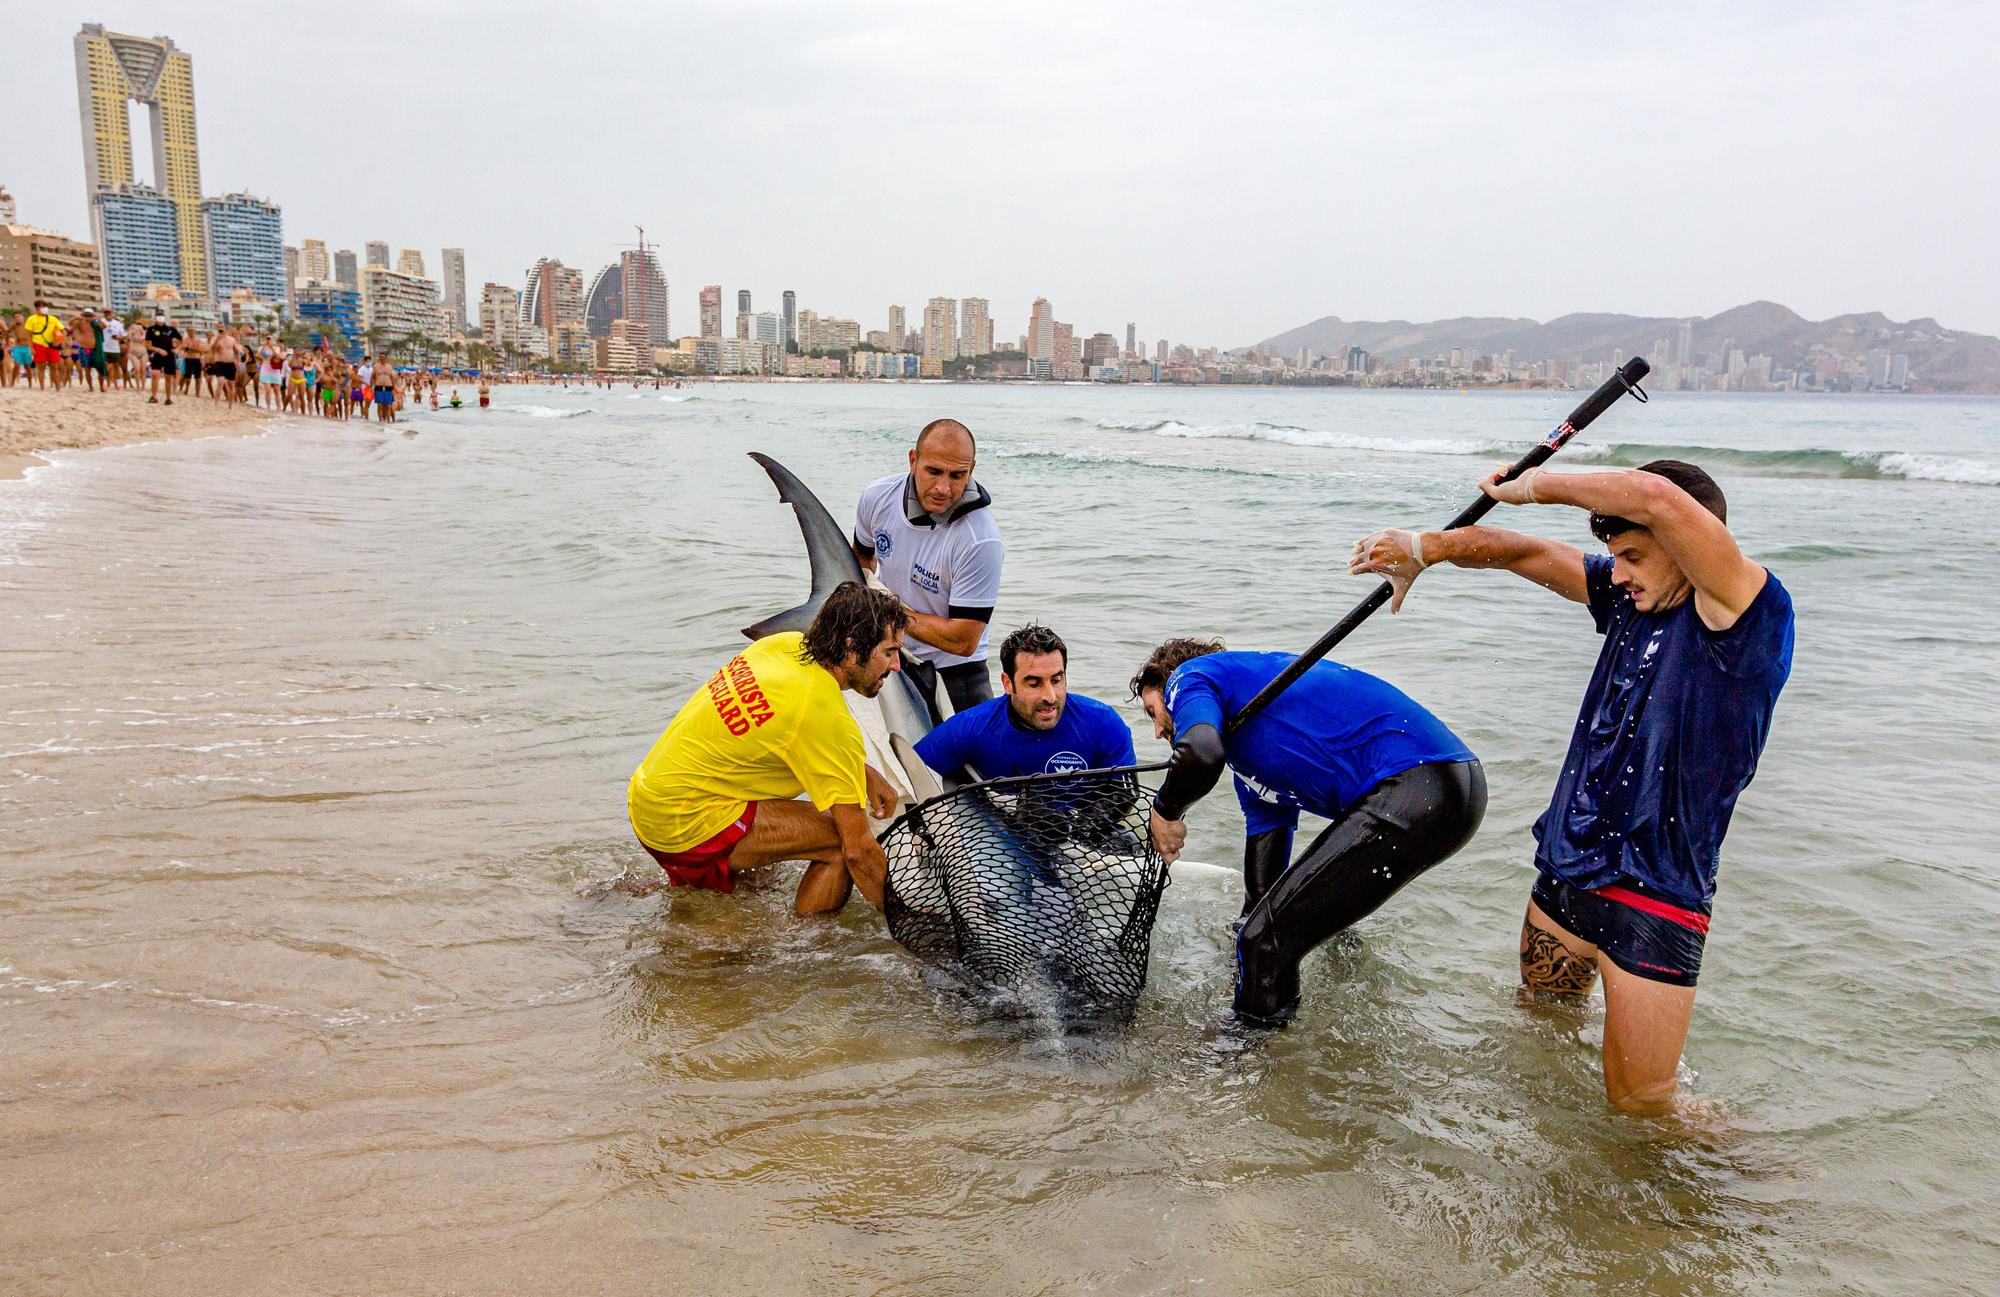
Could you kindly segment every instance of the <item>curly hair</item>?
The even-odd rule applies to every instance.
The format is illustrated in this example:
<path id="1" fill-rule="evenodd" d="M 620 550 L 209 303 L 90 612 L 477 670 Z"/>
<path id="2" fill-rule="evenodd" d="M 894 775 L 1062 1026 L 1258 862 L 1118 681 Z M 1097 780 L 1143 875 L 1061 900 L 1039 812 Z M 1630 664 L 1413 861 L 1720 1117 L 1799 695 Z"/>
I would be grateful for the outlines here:
<path id="1" fill-rule="evenodd" d="M 1225 644 L 1219 639 L 1174 638 L 1164 642 L 1154 649 L 1140 669 L 1129 681 L 1130 697 L 1137 699 L 1145 689 L 1162 689 L 1175 670 L 1188 661 L 1225 650 Z"/>
<path id="2" fill-rule="evenodd" d="M 801 661 L 813 661 L 831 669 L 842 664 L 851 654 L 863 660 L 891 633 L 906 630 L 910 614 L 895 596 L 849 580 L 838 585 L 827 598 L 805 634 L 800 654 Z"/>

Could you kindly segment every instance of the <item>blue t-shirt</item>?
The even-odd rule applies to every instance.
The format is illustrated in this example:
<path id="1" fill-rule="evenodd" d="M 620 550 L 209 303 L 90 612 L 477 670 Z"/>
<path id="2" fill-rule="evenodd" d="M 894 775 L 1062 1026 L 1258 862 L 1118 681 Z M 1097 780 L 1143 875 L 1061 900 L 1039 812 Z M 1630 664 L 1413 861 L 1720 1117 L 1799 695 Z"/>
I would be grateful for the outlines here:
<path id="1" fill-rule="evenodd" d="M 1251 837 L 1276 828 L 1295 829 L 1301 809 L 1326 818 L 1337 818 L 1383 780 L 1424 763 L 1473 760 L 1473 754 L 1442 722 L 1391 684 L 1362 671 L 1333 661 L 1320 661 L 1238 733 L 1225 739 L 1225 752 Z M 1226 733 L 1225 720 L 1296 659 L 1285 653 L 1222 652 L 1193 659 L 1174 671 L 1163 692 L 1178 735 L 1204 722 Z"/>
<path id="2" fill-rule="evenodd" d="M 1692 597 L 1665 612 L 1643 613 L 1611 582 L 1612 560 L 1604 555 L 1585 558 L 1590 612 L 1604 640 L 1549 808 L 1535 823 L 1537 868 L 1582 889 L 1622 885 L 1705 915 L 1711 909 L 1721 846 L 1737 797 L 1752 777 L 1793 658 L 1794 614 L 1789 592 L 1771 573 L 1753 603 L 1727 631 L 1712 631 L 1702 622 Z"/>
<path id="3" fill-rule="evenodd" d="M 969 764 L 985 779 L 1136 765 L 1131 729 L 1114 708 L 1098 700 L 1070 693 L 1055 727 L 1044 732 L 1026 728 L 1013 721 L 1006 696 L 996 697 L 950 717 L 915 744 L 918 755 L 934 770 L 948 775 Z"/>

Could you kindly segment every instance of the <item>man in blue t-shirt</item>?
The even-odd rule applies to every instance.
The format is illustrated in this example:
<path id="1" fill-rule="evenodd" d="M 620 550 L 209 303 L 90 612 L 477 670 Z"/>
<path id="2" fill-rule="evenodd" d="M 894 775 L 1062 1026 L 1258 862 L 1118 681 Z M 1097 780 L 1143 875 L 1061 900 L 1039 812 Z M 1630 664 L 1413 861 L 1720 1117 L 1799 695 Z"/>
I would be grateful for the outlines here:
<path id="1" fill-rule="evenodd" d="M 1618 1107 L 1647 1113 L 1671 1110 L 1714 896 L 1720 849 L 1737 797 L 1753 776 L 1793 654 L 1794 618 L 1790 595 L 1774 575 L 1742 553 L 1727 526 L 1724 494 L 1705 470 L 1663 459 L 1631 471 L 1553 474 L 1535 468 L 1506 484 L 1489 475 L 1481 489 L 1506 504 L 1562 504 L 1590 511 L 1590 528 L 1610 552 L 1594 557 L 1559 542 L 1478 525 L 1440 533 L 1382 530 L 1357 542 L 1351 571 L 1384 574 L 1395 588 L 1393 612 L 1420 571 L 1439 564 L 1507 569 L 1589 608 L 1603 642 L 1548 809 L 1535 824 L 1537 876 L 1519 943 L 1523 983 L 1532 991 L 1581 1000 L 1602 972 L 1606 1003 L 1603 1062 L 1607 1098 Z"/>
<path id="2" fill-rule="evenodd" d="M 1296 659 L 1287 653 L 1225 652 L 1219 642 L 1174 638 L 1156 648 L 1129 685 L 1155 723 L 1155 736 L 1175 742 L 1171 766 L 1156 795 L 1150 821 L 1155 845 L 1170 863 L 1186 841 L 1185 810 L 1214 787 L 1225 764 L 1231 769 L 1246 822 L 1244 919 L 1238 936 L 1234 1014 L 1248 1026 L 1283 1027 L 1297 1011 L 1300 960 L 1315 947 L 1377 909 L 1404 885 L 1469 842 L 1483 815 L 1487 792 L 1480 764 L 1468 748 L 1433 715 L 1385 681 L 1336 662 L 1320 661 L 1239 731 L 1228 733 L 1228 719 Z M 1302 810 L 1333 821 L 1294 862 L 1292 837 Z"/>
<path id="3" fill-rule="evenodd" d="M 1114 708 L 1095 699 L 1067 693 L 1067 649 L 1060 637 L 1048 628 L 1032 624 L 1009 633 L 1000 648 L 1002 695 L 950 717 L 915 744 L 918 754 L 932 770 L 954 778 L 967 768 L 983 779 L 1136 765 L 1130 728 Z"/>

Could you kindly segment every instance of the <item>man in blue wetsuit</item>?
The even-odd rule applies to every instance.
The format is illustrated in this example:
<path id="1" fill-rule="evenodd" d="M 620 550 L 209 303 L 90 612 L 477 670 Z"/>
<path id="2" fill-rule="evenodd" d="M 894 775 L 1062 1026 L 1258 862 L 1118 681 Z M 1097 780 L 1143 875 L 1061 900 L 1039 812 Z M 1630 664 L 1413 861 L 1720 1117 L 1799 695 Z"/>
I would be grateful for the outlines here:
<path id="1" fill-rule="evenodd" d="M 1520 973 L 1529 991 L 1581 1001 L 1602 972 L 1606 1005 L 1602 1068 L 1608 1100 L 1622 1109 L 1667 1112 L 1677 1098 L 1677 1067 L 1689 1026 L 1724 836 L 1737 798 L 1753 775 L 1791 662 L 1795 624 L 1790 595 L 1774 575 L 1742 553 L 1726 524 L 1726 500 L 1713 478 L 1695 465 L 1663 459 L 1631 471 L 1550 474 L 1536 468 L 1505 484 L 1490 475 L 1481 489 L 1504 504 L 1562 504 L 1590 511 L 1590 529 L 1610 553 L 1593 557 L 1560 542 L 1477 525 L 1445 532 L 1379 531 L 1356 543 L 1350 570 L 1387 576 L 1399 607 L 1418 573 L 1436 564 L 1507 569 L 1588 608 L 1603 642 L 1548 809 L 1535 824 L 1537 874 L 1520 936 Z"/>
<path id="2" fill-rule="evenodd" d="M 1009 633 L 1000 648 L 1002 695 L 950 717 L 915 744 L 924 763 L 941 774 L 956 776 L 968 767 L 982 779 L 1134 765 L 1135 757 L 1130 728 L 1114 708 L 1095 699 L 1067 693 L 1067 649 L 1061 638 L 1049 628 L 1031 624 Z"/>
<path id="3" fill-rule="evenodd" d="M 1218 642 L 1174 638 L 1156 648 L 1129 684 L 1155 724 L 1155 736 L 1175 742 L 1171 766 L 1154 800 L 1151 824 L 1155 847 L 1172 862 L 1186 839 L 1185 809 L 1212 789 L 1227 764 L 1246 818 L 1244 919 L 1238 937 L 1234 1014 L 1248 1026 L 1283 1027 L 1298 1009 L 1300 960 L 1311 950 L 1379 907 L 1404 885 L 1469 842 L 1483 816 L 1487 791 L 1481 766 L 1469 749 L 1436 718 L 1389 683 L 1338 662 L 1319 662 L 1242 729 L 1225 738 L 1228 719 L 1294 660 L 1292 654 L 1226 652 Z M 1294 862 L 1292 838 L 1302 809 L 1332 821 Z"/>

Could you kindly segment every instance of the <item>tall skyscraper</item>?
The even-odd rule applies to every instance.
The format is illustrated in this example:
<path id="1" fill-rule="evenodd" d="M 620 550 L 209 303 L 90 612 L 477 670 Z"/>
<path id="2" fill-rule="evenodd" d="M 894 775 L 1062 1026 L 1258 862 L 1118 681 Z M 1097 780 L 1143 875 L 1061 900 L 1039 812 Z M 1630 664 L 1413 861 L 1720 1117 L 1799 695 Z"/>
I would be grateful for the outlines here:
<path id="1" fill-rule="evenodd" d="M 300 275 L 313 279 L 326 280 L 331 278 L 331 263 L 325 241 L 318 239 L 305 239 L 300 246 L 298 268 Z"/>
<path id="2" fill-rule="evenodd" d="M 92 200 L 92 225 L 98 233 L 103 265 L 102 278 L 103 296 L 115 310 L 129 311 L 135 301 L 144 300 L 148 284 L 173 284 L 190 296 L 206 295 L 209 287 L 206 279 L 193 285 L 180 282 L 187 265 L 181 254 L 176 204 L 148 185 L 131 183 L 96 190 Z"/>
<path id="3" fill-rule="evenodd" d="M 789 347 L 797 342 L 797 315 L 795 290 L 786 289 L 782 295 L 782 332 L 780 340 L 781 346 Z"/>
<path id="4" fill-rule="evenodd" d="M 1169 344 L 1167 339 L 1162 338 L 1157 340 L 1154 359 L 1158 363 L 1165 364 L 1169 358 Z"/>
<path id="5" fill-rule="evenodd" d="M 1682 322 L 1678 332 L 1678 351 L 1675 359 L 1680 366 L 1691 366 L 1693 362 L 1692 344 L 1694 321 L 1690 319 Z"/>
<path id="6" fill-rule="evenodd" d="M 481 341 L 503 358 L 521 349 L 519 295 L 507 286 L 489 282 L 483 286 L 479 309 Z"/>
<path id="7" fill-rule="evenodd" d="M 286 300 L 281 211 L 278 206 L 244 193 L 203 200 L 204 234 L 208 247 L 211 279 L 206 288 L 207 296 L 219 303 L 228 301 L 233 290 L 242 289 L 267 302 L 282 303 Z M 325 260 L 324 242 L 317 242 L 322 265 Z"/>
<path id="8" fill-rule="evenodd" d="M 1136 326 L 1134 322 L 1128 322 L 1126 327 L 1124 355 L 1137 355 Z"/>
<path id="9" fill-rule="evenodd" d="M 359 284 L 357 257 L 353 251 L 342 249 L 335 252 L 333 256 L 334 270 L 333 278 L 338 284 L 358 290 Z"/>
<path id="10" fill-rule="evenodd" d="M 624 319 L 645 326 L 649 347 L 655 349 L 674 345 L 671 328 L 669 286 L 653 249 L 642 243 L 638 248 L 625 251 L 620 256 Z M 649 350 L 642 367 L 651 370 L 651 358 Z"/>
<path id="11" fill-rule="evenodd" d="M 191 294 L 204 293 L 210 280 L 203 229 L 195 105 L 190 57 L 165 38 L 145 38 L 107 32 L 101 24 L 85 24 L 74 41 L 85 168 L 86 200 L 92 214 L 94 238 L 104 253 L 105 297 L 111 297 L 112 234 L 98 222 L 105 213 L 95 200 L 100 191 L 124 189 L 136 182 L 128 105 L 135 100 L 149 107 L 155 179 L 159 194 L 171 205 L 178 265 L 169 280 Z M 150 258 L 150 249 L 132 255 Z"/>
<path id="12" fill-rule="evenodd" d="M 463 248 L 444 248 L 442 254 L 443 302 L 451 327 L 462 330 L 468 326 L 467 307 L 467 291 Z"/>
<path id="13" fill-rule="evenodd" d="M 1054 355 L 1054 324 L 1051 304 L 1044 298 L 1036 298 L 1031 306 L 1028 351 L 1029 359 L 1050 360 Z"/>
<path id="14" fill-rule="evenodd" d="M 927 304 L 924 317 L 922 355 L 924 359 L 942 361 L 956 358 L 958 351 L 955 315 L 956 301 L 947 297 L 932 297 Z"/>
<path id="15" fill-rule="evenodd" d="M 401 274 L 419 278 L 426 277 L 423 257 L 419 250 L 405 248 L 399 250 L 395 269 Z"/>
<path id="16" fill-rule="evenodd" d="M 364 265 L 378 265 L 386 267 L 390 265 L 388 244 L 384 241 L 371 240 L 365 243 L 365 256 Z"/>
<path id="17" fill-rule="evenodd" d="M 749 340 L 751 336 L 751 323 L 752 317 L 751 294 L 748 289 L 739 290 L 737 300 L 738 308 L 736 320 L 736 337 L 740 340 Z"/>
<path id="18" fill-rule="evenodd" d="M 960 324 L 958 336 L 958 355 L 965 357 L 977 357 L 989 354 L 992 350 L 992 322 L 989 315 L 988 299 L 969 297 L 960 302 Z"/>
<path id="19" fill-rule="evenodd" d="M 584 327 L 583 279 L 580 271 L 570 268 L 556 258 L 541 258 L 529 269 L 520 301 L 520 321 L 524 328 L 531 326 L 541 329 L 553 345 L 560 326 L 573 324 L 587 343 L 589 335 Z"/>
<path id="20" fill-rule="evenodd" d="M 904 307 L 900 305 L 890 305 L 888 313 L 888 331 L 892 347 L 900 349 L 905 345 L 906 332 Z"/>
<path id="21" fill-rule="evenodd" d="M 286 312 L 289 317 L 293 314 L 296 300 L 296 283 L 300 276 L 300 254 L 296 247 L 285 245 L 282 252 L 283 259 Z"/>
<path id="22" fill-rule="evenodd" d="M 720 285 L 706 285 L 699 291 L 700 316 L 699 337 L 722 337 L 721 322 L 722 290 Z"/>

